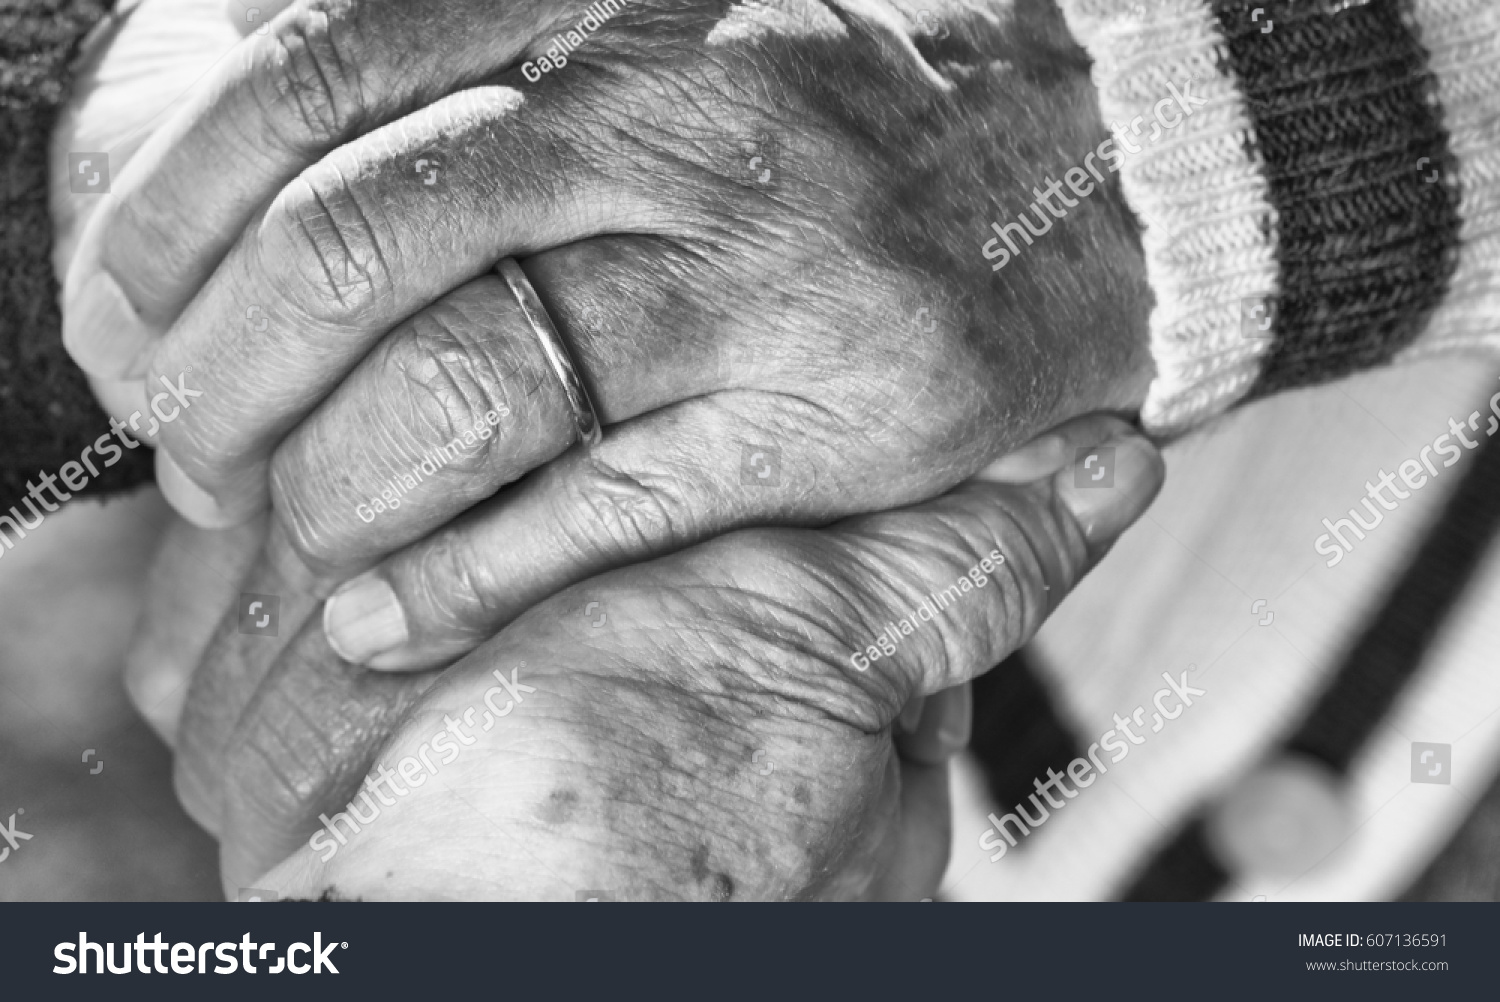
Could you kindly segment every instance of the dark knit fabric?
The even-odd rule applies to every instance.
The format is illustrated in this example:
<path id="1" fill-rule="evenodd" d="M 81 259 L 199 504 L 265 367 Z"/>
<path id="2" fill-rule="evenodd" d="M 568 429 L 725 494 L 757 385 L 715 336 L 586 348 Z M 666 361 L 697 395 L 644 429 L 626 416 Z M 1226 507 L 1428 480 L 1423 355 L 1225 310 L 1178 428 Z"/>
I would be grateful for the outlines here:
<path id="1" fill-rule="evenodd" d="M 1293 0 L 1211 0 L 1228 46 L 1225 58 L 1242 86 L 1276 218 L 1279 277 L 1274 313 L 1277 336 L 1252 394 L 1261 395 L 1332 379 L 1384 362 L 1415 338 L 1444 294 L 1456 263 L 1459 223 L 1457 175 L 1426 57 L 1397 0 L 1381 0 L 1350 7 Z"/>
<path id="2" fill-rule="evenodd" d="M 104 16 L 109 4 L 103 0 L 0 0 L 0 511 L 5 511 L 25 493 L 25 481 L 42 472 L 52 473 L 109 430 L 108 418 L 95 402 L 83 376 L 64 351 L 61 341 L 57 286 L 49 258 L 52 228 L 47 203 L 47 143 L 57 112 L 67 95 L 68 67 L 84 34 Z M 117 491 L 151 479 L 151 453 L 138 448 L 90 482 L 84 493 Z"/>

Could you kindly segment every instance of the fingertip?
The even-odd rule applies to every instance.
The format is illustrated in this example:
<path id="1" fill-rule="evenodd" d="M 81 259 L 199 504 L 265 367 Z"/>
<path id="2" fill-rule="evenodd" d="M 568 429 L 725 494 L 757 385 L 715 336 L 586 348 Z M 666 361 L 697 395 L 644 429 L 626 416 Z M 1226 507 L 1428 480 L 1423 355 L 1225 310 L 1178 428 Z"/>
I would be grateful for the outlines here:
<path id="1" fill-rule="evenodd" d="M 1099 445 L 1077 447 L 1070 464 L 1053 477 L 1058 496 L 1078 524 L 1091 550 L 1095 552 L 1110 545 L 1144 513 L 1154 499 L 1165 479 L 1165 465 L 1158 449 L 1142 435 L 1128 427 Z"/>
<path id="2" fill-rule="evenodd" d="M 928 765 L 941 765 L 968 746 L 972 730 L 972 691 L 970 683 L 965 682 L 922 699 L 914 699 L 903 712 L 897 732 L 898 745 L 904 759 Z M 919 720 L 911 720 L 919 713 Z"/>
<path id="3" fill-rule="evenodd" d="M 192 820 L 210 834 L 217 836 L 220 828 L 220 813 L 214 785 L 206 781 L 191 758 L 179 755 L 176 759 L 173 774 L 173 787 L 180 805 Z"/>
<path id="4" fill-rule="evenodd" d="M 158 333 L 140 316 L 116 280 L 99 263 L 95 253 L 81 249 L 70 266 L 64 283 L 62 332 L 64 348 L 85 373 L 106 380 L 138 380 L 144 377 Z"/>
<path id="5" fill-rule="evenodd" d="M 1022 484 L 1034 482 L 1056 473 L 1072 461 L 1077 448 L 1103 442 L 1113 437 L 1129 434 L 1130 424 L 1113 414 L 1099 412 L 1072 419 L 1040 435 L 990 464 L 977 475 L 977 479 L 998 483 Z"/>
<path id="6" fill-rule="evenodd" d="M 945 761 L 968 747 L 972 732 L 972 684 L 967 682 L 942 693 L 940 717 L 936 723 L 936 744 Z"/>
<path id="7" fill-rule="evenodd" d="M 125 659 L 124 684 L 127 695 L 137 712 L 169 748 L 175 748 L 177 730 L 186 702 L 191 667 L 184 671 L 179 663 L 169 655 L 165 657 L 153 639 L 134 641 Z"/>
<path id="8" fill-rule="evenodd" d="M 87 376 L 90 387 L 99 403 L 106 413 L 128 426 L 131 416 L 148 412 L 149 404 L 144 381 L 119 381 Z M 149 427 L 132 429 L 127 433 L 134 439 L 154 447 L 157 436 L 147 434 Z"/>
<path id="9" fill-rule="evenodd" d="M 895 723 L 895 731 L 898 736 L 902 736 L 916 733 L 924 716 L 925 697 L 919 695 L 911 698 L 903 708 Z"/>
<path id="10" fill-rule="evenodd" d="M 281 10 L 290 5 L 291 0 L 229 0 L 225 5 L 226 15 L 243 38 L 253 33 L 263 35 L 268 33 L 269 23 Z"/>
<path id="11" fill-rule="evenodd" d="M 343 660 L 381 670 L 398 670 L 405 666 L 391 656 L 409 640 L 409 629 L 399 597 L 389 583 L 374 570 L 348 581 L 328 598 L 324 607 L 323 625 L 327 642 Z"/>
<path id="12" fill-rule="evenodd" d="M 199 528 L 211 530 L 222 530 L 236 527 L 247 522 L 259 512 L 259 506 L 246 505 L 233 507 L 222 504 L 215 496 L 200 486 L 189 477 L 166 449 L 158 448 L 155 459 L 155 472 L 158 486 L 172 507 L 188 521 Z"/>

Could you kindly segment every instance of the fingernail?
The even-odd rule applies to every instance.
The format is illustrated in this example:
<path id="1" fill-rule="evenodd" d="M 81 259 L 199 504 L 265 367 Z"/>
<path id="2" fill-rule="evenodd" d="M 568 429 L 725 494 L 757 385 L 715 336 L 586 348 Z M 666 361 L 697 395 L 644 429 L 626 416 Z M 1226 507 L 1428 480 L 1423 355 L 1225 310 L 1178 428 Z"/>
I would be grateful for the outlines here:
<path id="1" fill-rule="evenodd" d="M 1153 445 L 1138 433 L 1128 432 L 1095 446 L 1077 446 L 1070 465 L 1055 476 L 1058 495 L 1073 515 L 1091 546 L 1110 543 L 1140 516 L 1154 498 L 1164 479 L 1165 469 L 1159 453 Z"/>
<path id="2" fill-rule="evenodd" d="M 1069 462 L 1068 447 L 1069 437 L 1066 433 L 1055 430 L 1045 433 L 987 466 L 978 476 L 984 480 L 1008 483 L 1030 483 L 1055 473 Z"/>
<path id="3" fill-rule="evenodd" d="M 966 683 L 925 697 L 914 699 L 904 707 L 895 730 L 902 756 L 908 760 L 929 765 L 941 765 L 968 746 L 972 728 L 972 688 Z M 913 706 L 919 709 L 918 720 L 909 720 Z"/>
<path id="4" fill-rule="evenodd" d="M 158 487 L 174 509 L 195 526 L 205 529 L 223 529 L 232 527 L 242 521 L 230 516 L 214 497 L 192 480 L 188 476 L 165 449 L 157 448 L 155 470 Z"/>
<path id="5" fill-rule="evenodd" d="M 909 700 L 900 713 L 897 720 L 897 728 L 901 733 L 910 734 L 916 731 L 923 718 L 923 709 L 926 702 L 925 697 L 917 696 Z"/>
<path id="6" fill-rule="evenodd" d="M 972 687 L 967 683 L 941 694 L 939 710 L 941 715 L 937 731 L 937 742 L 945 755 L 955 755 L 968 746 L 972 730 Z"/>
<path id="7" fill-rule="evenodd" d="M 324 630 L 330 645 L 346 661 L 356 664 L 363 664 L 406 643 L 409 637 L 405 615 L 396 593 L 384 579 L 374 572 L 368 572 L 349 581 L 327 600 L 324 611 Z"/>
<path id="8" fill-rule="evenodd" d="M 75 362 L 88 374 L 112 380 L 142 379 L 146 372 L 157 334 L 139 316 L 125 294 L 112 276 L 101 268 L 74 282 L 77 269 L 70 269 L 64 298 L 63 325 L 64 345 Z"/>

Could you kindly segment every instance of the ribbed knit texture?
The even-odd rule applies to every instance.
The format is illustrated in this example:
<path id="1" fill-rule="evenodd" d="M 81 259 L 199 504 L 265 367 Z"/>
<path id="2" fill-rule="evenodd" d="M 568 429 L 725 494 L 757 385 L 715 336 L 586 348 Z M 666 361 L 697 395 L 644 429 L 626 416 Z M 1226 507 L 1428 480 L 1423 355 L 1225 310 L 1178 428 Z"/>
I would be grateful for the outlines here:
<path id="1" fill-rule="evenodd" d="M 1402 360 L 1461 349 L 1500 351 L 1500 209 L 1500 4 L 1492 0 L 1417 0 L 1412 5 L 1417 36 L 1428 53 L 1428 64 L 1435 77 L 1450 149 L 1457 166 L 1460 224 L 1458 259 L 1447 294 L 1416 343 L 1399 356 Z"/>
<path id="2" fill-rule="evenodd" d="M 1150 122 L 1155 104 L 1190 81 L 1193 95 L 1208 102 L 1127 161 L 1121 171 L 1123 191 L 1141 222 L 1148 275 L 1157 299 L 1149 334 L 1158 371 L 1141 417 L 1149 430 L 1165 433 L 1180 430 L 1223 410 L 1242 398 L 1256 379 L 1270 340 L 1244 338 L 1241 333 L 1240 308 L 1244 300 L 1268 301 L 1276 294 L 1275 213 L 1255 150 L 1254 133 L 1242 92 L 1222 61 L 1224 42 L 1215 18 L 1202 0 L 1061 0 L 1070 27 L 1094 58 L 1093 75 L 1105 124 L 1127 124 L 1137 115 Z"/>
<path id="3" fill-rule="evenodd" d="M 1456 175 L 1426 59 L 1396 0 L 1378 0 L 1329 12 L 1324 6 L 1288 0 L 1211 0 L 1226 45 L 1226 59 L 1248 104 L 1261 169 L 1265 172 L 1277 221 L 1278 294 L 1273 305 L 1275 339 L 1253 391 L 1258 395 L 1332 379 L 1385 361 L 1412 341 L 1445 291 L 1456 262 L 1458 203 Z"/>
<path id="4" fill-rule="evenodd" d="M 1287 0 L 1061 0 L 1070 27 L 1091 54 L 1105 123 L 1127 123 L 1196 71 L 1207 106 L 1124 163 L 1121 188 L 1143 224 L 1147 267 L 1157 300 L 1150 331 L 1158 372 L 1141 415 L 1148 430 L 1166 434 L 1182 431 L 1252 395 L 1315 383 L 1390 360 L 1464 348 L 1499 349 L 1500 280 L 1500 7 L 1494 0 L 1387 0 L 1317 4 Z M 1260 316 L 1264 333 L 1246 324 L 1246 314 Z"/>

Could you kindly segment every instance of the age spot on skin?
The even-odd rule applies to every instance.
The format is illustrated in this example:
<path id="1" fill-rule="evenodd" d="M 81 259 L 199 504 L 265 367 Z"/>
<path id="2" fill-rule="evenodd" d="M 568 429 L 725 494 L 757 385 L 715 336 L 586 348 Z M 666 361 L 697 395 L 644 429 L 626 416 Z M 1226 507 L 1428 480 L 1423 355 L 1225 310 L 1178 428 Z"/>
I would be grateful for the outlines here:
<path id="1" fill-rule="evenodd" d="M 713 885 L 710 892 L 710 899 L 715 902 L 726 902 L 732 899 L 735 888 L 735 883 L 729 875 L 723 873 L 719 873 L 714 876 Z"/>
<path id="2" fill-rule="evenodd" d="M 690 867 L 693 880 L 700 884 L 708 882 L 708 899 L 715 902 L 724 902 L 732 899 L 735 888 L 735 881 L 726 873 L 709 871 L 708 864 L 710 852 L 708 845 L 700 845 L 693 853 L 690 859 Z"/>
<path id="3" fill-rule="evenodd" d="M 559 825 L 570 821 L 576 812 L 579 796 L 574 790 L 561 788 L 552 791 L 547 800 L 536 809 L 536 816 L 543 822 L 550 825 Z"/>
<path id="4" fill-rule="evenodd" d="M 710 872 L 708 868 L 709 849 L 708 845 L 700 845 L 693 853 L 690 859 L 690 872 L 695 883 L 702 883 L 707 879 Z"/>

